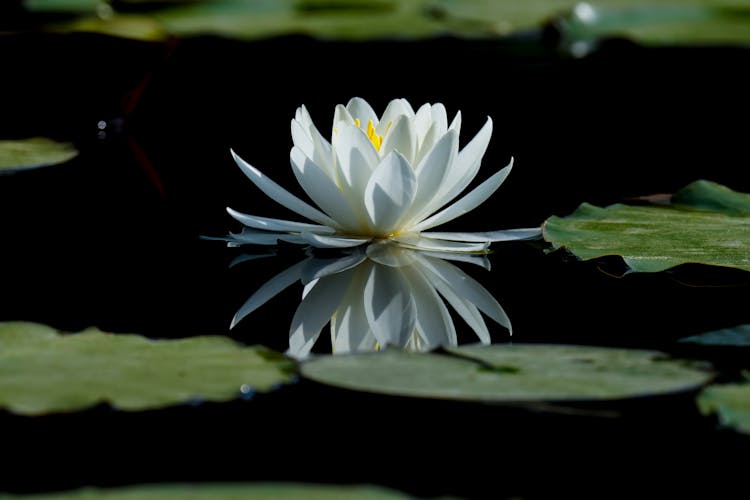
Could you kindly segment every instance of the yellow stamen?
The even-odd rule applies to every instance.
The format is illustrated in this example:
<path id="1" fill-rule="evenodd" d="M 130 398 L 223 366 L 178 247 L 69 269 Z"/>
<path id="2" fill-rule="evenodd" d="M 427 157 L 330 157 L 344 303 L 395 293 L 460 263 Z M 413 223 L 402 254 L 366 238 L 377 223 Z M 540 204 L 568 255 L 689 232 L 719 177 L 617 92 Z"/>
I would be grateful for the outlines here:
<path id="1" fill-rule="evenodd" d="M 373 121 L 369 119 L 367 124 L 366 133 L 367 136 L 377 151 L 379 151 L 382 145 L 383 141 L 383 135 L 377 134 Z M 355 125 L 359 128 L 361 128 L 361 121 L 359 118 L 355 118 L 354 121 Z M 389 122 L 386 132 L 389 127 L 390 129 L 391 122 Z"/>

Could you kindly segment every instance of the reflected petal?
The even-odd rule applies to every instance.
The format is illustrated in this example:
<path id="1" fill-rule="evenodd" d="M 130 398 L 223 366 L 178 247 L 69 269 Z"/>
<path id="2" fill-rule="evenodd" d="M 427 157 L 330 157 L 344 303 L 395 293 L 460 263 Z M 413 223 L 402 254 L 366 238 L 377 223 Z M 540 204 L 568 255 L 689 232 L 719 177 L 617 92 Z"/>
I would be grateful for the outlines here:
<path id="1" fill-rule="evenodd" d="M 468 242 L 490 242 L 507 241 L 526 240 L 541 237 L 541 228 L 530 228 L 501 230 L 485 232 L 421 232 L 420 236 L 433 239 Z"/>
<path id="2" fill-rule="evenodd" d="M 404 346 L 413 332 L 416 322 L 416 308 L 409 289 L 398 269 L 382 266 L 373 266 L 368 276 L 364 290 L 364 303 L 366 316 L 371 329 L 382 346 L 391 345 Z"/>
<path id="3" fill-rule="evenodd" d="M 231 321 L 230 328 L 232 328 L 245 317 L 300 279 L 302 271 L 307 259 L 294 265 L 280 273 L 260 287 L 240 308 L 235 314 Z"/>

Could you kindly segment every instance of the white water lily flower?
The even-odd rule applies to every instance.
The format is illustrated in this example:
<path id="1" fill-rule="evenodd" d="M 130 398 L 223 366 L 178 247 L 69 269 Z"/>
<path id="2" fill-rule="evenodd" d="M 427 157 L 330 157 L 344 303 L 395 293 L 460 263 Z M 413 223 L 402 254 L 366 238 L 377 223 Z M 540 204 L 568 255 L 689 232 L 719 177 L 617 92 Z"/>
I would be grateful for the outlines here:
<path id="1" fill-rule="evenodd" d="M 269 197 L 312 222 L 298 222 L 244 214 L 228 208 L 229 214 L 248 228 L 227 238 L 233 244 L 275 244 L 280 240 L 326 248 L 354 247 L 374 240 L 388 239 L 409 247 L 446 251 L 485 251 L 491 242 L 539 237 L 540 228 L 521 229 L 475 233 L 426 231 L 469 212 L 483 202 L 499 187 L 511 170 L 513 161 L 467 194 L 449 205 L 475 178 L 491 136 L 492 122 L 490 118 L 473 139 L 460 152 L 458 142 L 461 120 L 460 111 L 449 125 L 443 104 L 425 104 L 415 113 L 406 99 L 394 99 L 379 118 L 368 103 L 360 98 L 352 98 L 346 106 L 338 105 L 335 110 L 331 142 L 327 141 L 317 129 L 304 106 L 299 107 L 290 125 L 294 144 L 290 154 L 293 171 L 301 187 L 319 208 L 314 207 L 284 189 L 232 151 L 235 161 L 252 182 Z"/>
<path id="2" fill-rule="evenodd" d="M 483 343 L 490 344 L 490 334 L 481 312 L 510 331 L 510 321 L 500 305 L 485 288 L 446 259 L 467 262 L 489 267 L 486 256 L 414 250 L 386 241 L 349 250 L 349 254 L 333 259 L 310 257 L 277 275 L 256 291 L 237 312 L 232 321 L 233 326 L 283 290 L 298 281 L 305 284 L 302 300 L 293 317 L 289 333 L 289 355 L 300 358 L 308 355 L 326 324 L 330 323 L 331 343 L 335 353 L 373 351 L 391 344 L 412 351 L 425 351 L 440 346 L 458 345 L 455 326 L 447 305 L 460 315 Z"/>

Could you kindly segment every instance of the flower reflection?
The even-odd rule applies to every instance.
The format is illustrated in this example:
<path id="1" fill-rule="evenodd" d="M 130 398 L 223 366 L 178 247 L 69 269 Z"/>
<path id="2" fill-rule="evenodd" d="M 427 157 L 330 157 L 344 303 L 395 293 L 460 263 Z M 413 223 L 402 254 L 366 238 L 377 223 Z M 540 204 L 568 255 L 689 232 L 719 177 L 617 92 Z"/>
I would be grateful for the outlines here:
<path id="1" fill-rule="evenodd" d="M 424 351 L 440 346 L 458 344 L 456 330 L 448 305 L 468 324 L 482 343 L 490 344 L 490 334 L 482 313 L 511 331 L 510 321 L 500 305 L 484 287 L 448 260 L 467 262 L 489 268 L 487 256 L 408 249 L 390 242 L 377 242 L 364 247 L 353 248 L 337 258 L 309 257 L 278 274 L 254 293 L 237 312 L 232 321 L 232 327 L 259 307 L 297 281 L 304 283 L 302 299 L 293 317 L 289 335 L 289 355 L 300 358 L 308 355 L 326 324 L 330 323 L 331 343 L 335 353 L 370 351 L 391 345 L 415 351 Z"/>
<path id="2" fill-rule="evenodd" d="M 229 235 L 228 240 L 234 244 L 274 245 L 278 240 L 324 248 L 356 247 L 376 240 L 387 239 L 408 247 L 432 250 L 474 252 L 486 250 L 491 242 L 534 238 L 540 235 L 540 228 L 505 230 L 472 233 L 427 231 L 471 211 L 486 200 L 497 190 L 511 170 L 512 161 L 467 194 L 455 201 L 476 177 L 492 133 L 492 121 L 488 118 L 484 126 L 464 148 L 459 151 L 460 113 L 448 124 L 445 107 L 441 104 L 424 104 L 415 112 L 406 99 L 393 99 L 379 118 L 365 100 L 353 97 L 346 106 L 338 105 L 335 110 L 330 142 L 318 131 L 305 107 L 301 106 L 292 120 L 291 129 L 294 145 L 290 154 L 292 168 L 299 184 L 319 209 L 293 195 L 233 152 L 236 163 L 254 184 L 270 198 L 313 223 L 292 221 L 244 214 L 228 208 L 230 215 L 247 227 L 242 233 Z"/>

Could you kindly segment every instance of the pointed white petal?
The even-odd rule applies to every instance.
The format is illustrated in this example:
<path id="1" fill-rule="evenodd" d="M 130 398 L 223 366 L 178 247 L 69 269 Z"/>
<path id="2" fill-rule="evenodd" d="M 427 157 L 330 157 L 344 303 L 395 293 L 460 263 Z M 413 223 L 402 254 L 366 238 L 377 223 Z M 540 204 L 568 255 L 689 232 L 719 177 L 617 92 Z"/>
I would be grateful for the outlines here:
<path id="1" fill-rule="evenodd" d="M 423 218 L 430 214 L 425 212 L 425 208 L 429 206 L 431 201 L 439 191 L 448 170 L 455 159 L 458 147 L 458 138 L 455 132 L 451 131 L 443 135 L 443 136 L 422 161 L 417 166 L 415 170 L 417 181 L 417 191 L 410 209 L 403 220 L 413 222 Z"/>
<path id="2" fill-rule="evenodd" d="M 420 250 L 421 255 L 445 260 L 461 262 L 479 266 L 487 270 L 491 270 L 491 264 L 486 254 L 469 253 L 461 252 L 444 252 L 436 251 Z"/>
<path id="3" fill-rule="evenodd" d="M 306 262 L 303 260 L 278 274 L 262 286 L 241 306 L 232 319 L 230 327 L 231 329 L 241 320 L 300 279 L 301 273 Z"/>
<path id="4" fill-rule="evenodd" d="M 338 227 L 355 228 L 359 225 L 357 218 L 347 200 L 332 179 L 327 175 L 323 169 L 307 157 L 298 147 L 294 146 L 291 150 L 290 157 L 292 168 L 298 182 L 311 199 L 329 215 L 337 223 Z"/>
<path id="5" fill-rule="evenodd" d="M 306 264 L 301 276 L 302 282 L 306 284 L 324 277 L 351 269 L 357 266 L 368 258 L 364 250 L 357 249 L 351 254 L 336 258 L 327 259 L 319 258 L 313 258 L 306 261 Z"/>
<path id="6" fill-rule="evenodd" d="M 442 103 L 437 103 L 431 106 L 431 120 L 436 128 L 436 132 L 438 137 L 440 137 L 446 133 L 448 125 L 447 122 L 447 113 L 445 108 Z"/>
<path id="7" fill-rule="evenodd" d="M 469 242 L 490 242 L 507 241 L 526 240 L 536 238 L 541 236 L 541 228 L 525 228 L 502 230 L 482 232 L 424 232 L 420 233 L 421 237 L 445 240 Z"/>
<path id="8" fill-rule="evenodd" d="M 403 99 L 394 99 L 389 103 L 384 111 L 376 128 L 376 132 L 380 135 L 385 135 L 386 133 L 394 124 L 400 116 L 405 116 L 410 118 L 414 118 L 414 113 L 408 102 Z"/>
<path id="9" fill-rule="evenodd" d="M 380 161 L 380 157 L 365 133 L 355 126 L 343 125 L 336 136 L 333 147 L 338 161 L 337 163 L 343 178 L 343 182 L 347 185 L 354 196 L 358 196 L 360 200 L 369 177 Z"/>
<path id="10" fill-rule="evenodd" d="M 314 144 L 308 129 L 301 124 L 297 119 L 291 119 L 291 133 L 294 146 L 295 146 L 302 150 L 305 155 L 311 158 L 314 156 Z"/>
<path id="11" fill-rule="evenodd" d="M 411 165 L 415 157 L 417 141 L 412 120 L 405 116 L 400 116 L 386 134 L 379 152 L 383 158 L 393 151 L 397 151 L 403 155 Z"/>
<path id="12" fill-rule="evenodd" d="M 434 227 L 452 220 L 472 210 L 482 203 L 496 191 L 510 172 L 513 164 L 512 158 L 510 164 L 492 176 L 456 202 L 434 215 L 417 224 L 410 229 L 413 231 L 422 231 Z"/>
<path id="13" fill-rule="evenodd" d="M 248 244 L 263 245 L 275 245 L 278 243 L 278 239 L 286 233 L 281 233 L 261 231 L 250 229 L 244 229 L 239 233 L 230 233 L 229 240 L 240 245 Z"/>
<path id="14" fill-rule="evenodd" d="M 329 322 L 332 315 L 338 307 L 349 287 L 352 272 L 342 272 L 318 280 L 305 296 L 296 311 L 290 328 L 289 345 L 288 353 L 295 357 L 302 358 L 308 355 L 322 328 Z"/>
<path id="15" fill-rule="evenodd" d="M 483 318 L 477 307 L 459 296 L 452 288 L 437 280 L 435 284 L 435 287 L 451 306 L 464 320 L 467 324 L 477 335 L 481 343 L 486 344 L 491 344 L 491 337 L 489 331 Z"/>
<path id="16" fill-rule="evenodd" d="M 348 103 L 346 107 L 352 117 L 360 120 L 361 126 L 366 127 L 369 120 L 372 120 L 373 124 L 377 125 L 379 121 L 376 114 L 368 103 L 364 99 L 357 97 L 353 97 Z"/>
<path id="17" fill-rule="evenodd" d="M 416 322 L 416 308 L 408 286 L 398 268 L 374 265 L 371 269 L 364 288 L 364 304 L 366 316 L 373 333 L 383 347 L 390 345 L 404 346 L 413 332 Z"/>
<path id="18" fill-rule="evenodd" d="M 370 268 L 366 264 L 356 270 L 352 279 L 350 291 L 343 299 L 341 305 L 331 320 L 332 345 L 335 353 L 360 352 L 375 351 L 377 340 L 369 325 L 364 306 L 364 292 L 366 280 L 369 275 Z"/>
<path id="19" fill-rule="evenodd" d="M 440 193 L 435 199 L 435 204 L 431 207 L 431 211 L 436 210 L 452 200 L 459 194 L 470 184 L 477 174 L 491 137 L 492 131 L 492 120 L 488 117 L 487 121 L 482 128 L 470 142 L 458 155 L 454 163 L 449 170 Z"/>
<path id="20" fill-rule="evenodd" d="M 420 259 L 422 268 L 435 274 L 434 278 L 443 280 L 456 294 L 474 305 L 489 317 L 501 325 L 509 329 L 512 335 L 512 329 L 510 321 L 502 307 L 492 295 L 479 283 L 457 267 L 442 260 L 430 258 Z"/>
<path id="21" fill-rule="evenodd" d="M 460 137 L 460 134 L 461 124 L 462 120 L 461 113 L 462 112 L 458 111 L 455 116 L 449 127 L 449 130 L 456 130 Z"/>
<path id="22" fill-rule="evenodd" d="M 328 216 L 319 210 L 313 207 L 287 191 L 262 173 L 257 169 L 246 162 L 236 154 L 230 150 L 236 163 L 251 181 L 262 191 L 269 197 L 292 211 L 309 219 L 324 225 L 339 228 L 338 224 Z"/>
<path id="23" fill-rule="evenodd" d="M 344 124 L 350 125 L 354 126 L 354 119 L 349 112 L 344 106 L 339 104 L 335 108 L 333 124 L 332 131 L 332 138 L 334 138 L 338 132 L 339 127 Z"/>
<path id="24" fill-rule="evenodd" d="M 426 344 L 430 347 L 441 345 L 457 345 L 457 338 L 454 324 L 448 310 L 434 288 L 417 269 L 413 266 L 403 269 L 404 274 L 410 286 L 416 309 L 417 316 L 416 327 Z"/>
<path id="25" fill-rule="evenodd" d="M 432 119 L 431 106 L 429 103 L 425 103 L 417 110 L 414 121 L 414 129 L 420 143 L 430 128 L 432 128 Z"/>
<path id="26" fill-rule="evenodd" d="M 300 236 L 309 244 L 317 248 L 349 248 L 359 246 L 371 241 L 371 238 L 365 237 L 349 237 L 329 236 L 312 233 L 301 233 Z"/>
<path id="27" fill-rule="evenodd" d="M 257 216 L 239 212 L 227 207 L 227 211 L 234 219 L 251 228 L 260 229 L 267 231 L 294 232 L 314 232 L 324 234 L 334 234 L 336 230 L 328 226 L 305 223 Z"/>
<path id="28" fill-rule="evenodd" d="M 364 202 L 371 225 L 377 234 L 387 234 L 393 231 L 397 223 L 407 214 L 416 194 L 417 182 L 412 168 L 405 158 L 398 152 L 393 152 L 386 156 L 373 173 L 365 189 L 364 196 Z"/>
<path id="29" fill-rule="evenodd" d="M 249 262 L 268 257 L 273 257 L 277 255 L 277 253 L 273 251 L 266 251 L 263 253 L 243 254 L 236 257 L 229 263 L 229 268 L 233 268 L 246 262 Z"/>
<path id="30" fill-rule="evenodd" d="M 416 249 L 425 250 L 447 252 L 485 252 L 489 246 L 489 243 L 485 243 L 463 242 L 423 238 L 416 234 L 410 234 L 393 238 L 393 240 L 404 246 Z"/>

